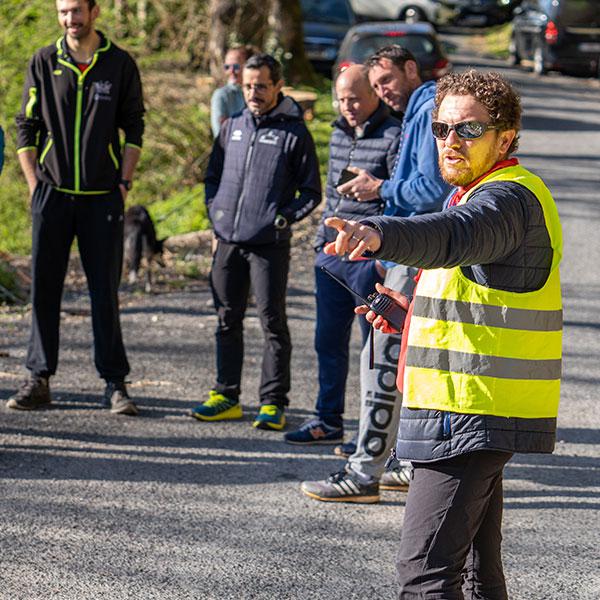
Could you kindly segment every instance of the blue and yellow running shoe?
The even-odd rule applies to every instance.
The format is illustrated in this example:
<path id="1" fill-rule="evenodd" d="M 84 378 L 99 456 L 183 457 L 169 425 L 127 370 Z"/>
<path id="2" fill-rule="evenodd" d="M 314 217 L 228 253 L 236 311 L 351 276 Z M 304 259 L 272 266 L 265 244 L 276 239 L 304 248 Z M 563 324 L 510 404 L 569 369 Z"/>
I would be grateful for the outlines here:
<path id="1" fill-rule="evenodd" d="M 286 421 L 283 409 L 273 404 L 266 404 L 261 406 L 260 410 L 253 423 L 253 427 L 268 430 L 281 430 L 285 427 Z"/>
<path id="2" fill-rule="evenodd" d="M 242 418 L 243 414 L 239 401 L 231 399 L 220 393 L 210 389 L 208 400 L 198 406 L 191 411 L 191 416 L 200 420 L 207 421 L 214 421 L 238 419 Z"/>

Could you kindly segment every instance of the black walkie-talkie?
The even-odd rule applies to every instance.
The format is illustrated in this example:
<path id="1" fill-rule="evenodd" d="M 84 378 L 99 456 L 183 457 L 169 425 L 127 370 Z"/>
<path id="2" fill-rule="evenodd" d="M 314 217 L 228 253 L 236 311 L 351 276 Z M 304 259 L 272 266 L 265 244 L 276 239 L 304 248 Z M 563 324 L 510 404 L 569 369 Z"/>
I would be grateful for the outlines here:
<path id="1" fill-rule="evenodd" d="M 346 289 L 357 297 L 376 314 L 381 316 L 395 329 L 399 332 L 403 331 L 404 322 L 406 317 L 407 311 L 399 304 L 387 294 L 375 292 L 364 298 L 333 274 L 325 267 L 321 265 L 321 269 Z"/>

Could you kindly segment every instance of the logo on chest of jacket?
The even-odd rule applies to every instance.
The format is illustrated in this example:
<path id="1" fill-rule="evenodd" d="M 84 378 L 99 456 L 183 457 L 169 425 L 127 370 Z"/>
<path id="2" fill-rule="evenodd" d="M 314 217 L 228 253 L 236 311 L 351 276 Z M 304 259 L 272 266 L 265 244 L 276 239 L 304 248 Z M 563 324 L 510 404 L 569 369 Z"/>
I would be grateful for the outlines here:
<path id="1" fill-rule="evenodd" d="M 99 101 L 109 101 L 112 99 L 111 94 L 112 83 L 109 81 L 97 81 L 93 83 L 94 88 L 94 100 Z"/>
<path id="2" fill-rule="evenodd" d="M 230 140 L 233 141 L 241 141 L 242 139 L 242 130 L 238 129 L 237 129 L 232 132 Z"/>
<path id="3" fill-rule="evenodd" d="M 279 136 L 273 131 L 270 130 L 264 133 L 259 137 L 258 142 L 269 145 L 278 145 L 279 141 Z"/>

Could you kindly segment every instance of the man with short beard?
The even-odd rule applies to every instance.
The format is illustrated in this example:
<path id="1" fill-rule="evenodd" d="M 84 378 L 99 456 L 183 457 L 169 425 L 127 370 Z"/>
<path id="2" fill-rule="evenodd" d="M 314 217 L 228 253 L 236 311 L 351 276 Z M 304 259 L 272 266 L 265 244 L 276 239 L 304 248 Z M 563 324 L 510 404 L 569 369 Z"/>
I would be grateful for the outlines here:
<path id="1" fill-rule="evenodd" d="M 30 376 L 6 405 L 11 409 L 32 410 L 51 403 L 49 379 L 56 371 L 58 360 L 60 305 L 71 245 L 75 236 L 90 291 L 96 368 L 105 382 L 104 403 L 113 413 L 135 415 L 139 411 L 128 395 L 124 382 L 129 366 L 123 344 L 119 317 L 118 288 L 121 275 L 123 247 L 123 208 L 140 154 L 144 127 L 142 89 L 138 69 L 132 57 L 93 27 L 100 12 L 95 0 L 56 0 L 58 19 L 65 33 L 57 42 L 38 51 L 31 60 L 26 77 L 21 111 L 17 118 L 17 144 L 19 160 L 29 187 L 32 219 L 32 327 L 26 363 Z M 119 130 L 124 131 L 124 145 L 120 141 Z"/>
<path id="2" fill-rule="evenodd" d="M 409 311 L 403 335 L 398 382 L 405 393 L 396 450 L 398 457 L 411 460 L 414 469 L 406 503 L 398 563 L 399 597 L 405 600 L 423 598 L 507 600 L 501 557 L 502 483 L 504 466 L 515 452 L 552 452 L 555 441 L 561 371 L 562 308 L 558 265 L 562 254 L 561 227 L 556 206 L 544 182 L 509 156 L 517 149 L 521 110 L 518 95 L 499 74 L 471 72 L 449 75 L 438 82 L 432 132 L 437 141 L 443 178 L 457 188 L 444 212 L 407 219 L 374 217 L 359 223 L 330 218 L 327 223 L 339 231 L 336 241 L 326 248 L 326 252 L 392 260 L 423 269 Z M 389 332 L 389 323 L 364 307 L 359 309 L 375 327 Z M 408 308 L 408 298 L 381 285 L 377 288 Z"/>
<path id="3" fill-rule="evenodd" d="M 395 165 L 387 179 L 369 170 L 351 167 L 357 177 L 339 188 L 340 192 L 367 205 L 378 198 L 385 202 L 384 215 L 404 217 L 438 211 L 451 188 L 441 177 L 435 141 L 431 135 L 431 115 L 434 105 L 435 81 L 422 82 L 416 59 L 409 50 L 394 44 L 380 49 L 366 61 L 369 80 L 378 97 L 395 113 L 405 113 Z M 406 492 L 410 481 L 411 465 L 394 463 L 386 472 L 385 465 L 396 440 L 402 397 L 395 384 L 401 336 L 373 332 L 373 344 L 364 346 L 360 366 L 360 416 L 357 436 L 333 449 L 335 453 L 349 458 L 342 470 L 332 473 L 326 480 L 302 482 L 300 490 L 316 500 L 336 502 L 379 502 L 381 490 Z M 384 285 L 408 295 L 412 294 L 417 270 L 409 266 L 387 262 Z"/>
<path id="4" fill-rule="evenodd" d="M 281 430 L 286 426 L 285 410 L 289 403 L 291 344 L 286 312 L 286 298 L 293 224 L 307 217 L 322 199 L 318 160 L 313 139 L 304 122 L 302 109 L 291 97 L 282 95 L 283 80 L 281 64 L 271 55 L 260 53 L 252 56 L 245 64 L 242 75 L 242 86 L 247 108 L 224 121 L 212 150 L 205 178 L 205 202 L 217 241 L 210 276 L 211 287 L 218 320 L 216 335 L 216 378 L 207 398 L 191 411 L 191 416 L 201 421 L 218 421 L 242 418 L 241 381 L 244 358 L 244 339 L 243 326 L 251 284 L 265 340 L 258 396 L 260 406 L 252 424 L 258 429 Z"/>

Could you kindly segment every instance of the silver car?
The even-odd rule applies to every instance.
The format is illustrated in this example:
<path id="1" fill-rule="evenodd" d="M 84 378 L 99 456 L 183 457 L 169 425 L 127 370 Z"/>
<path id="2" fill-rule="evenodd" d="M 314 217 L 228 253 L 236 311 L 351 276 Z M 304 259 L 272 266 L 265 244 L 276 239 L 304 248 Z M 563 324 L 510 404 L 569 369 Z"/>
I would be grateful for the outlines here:
<path id="1" fill-rule="evenodd" d="M 453 19 L 457 11 L 439 0 L 349 0 L 352 8 L 357 16 L 364 20 L 380 20 L 384 19 L 399 20 L 411 23 L 422 21 L 427 21 L 435 25 L 447 23 Z"/>

